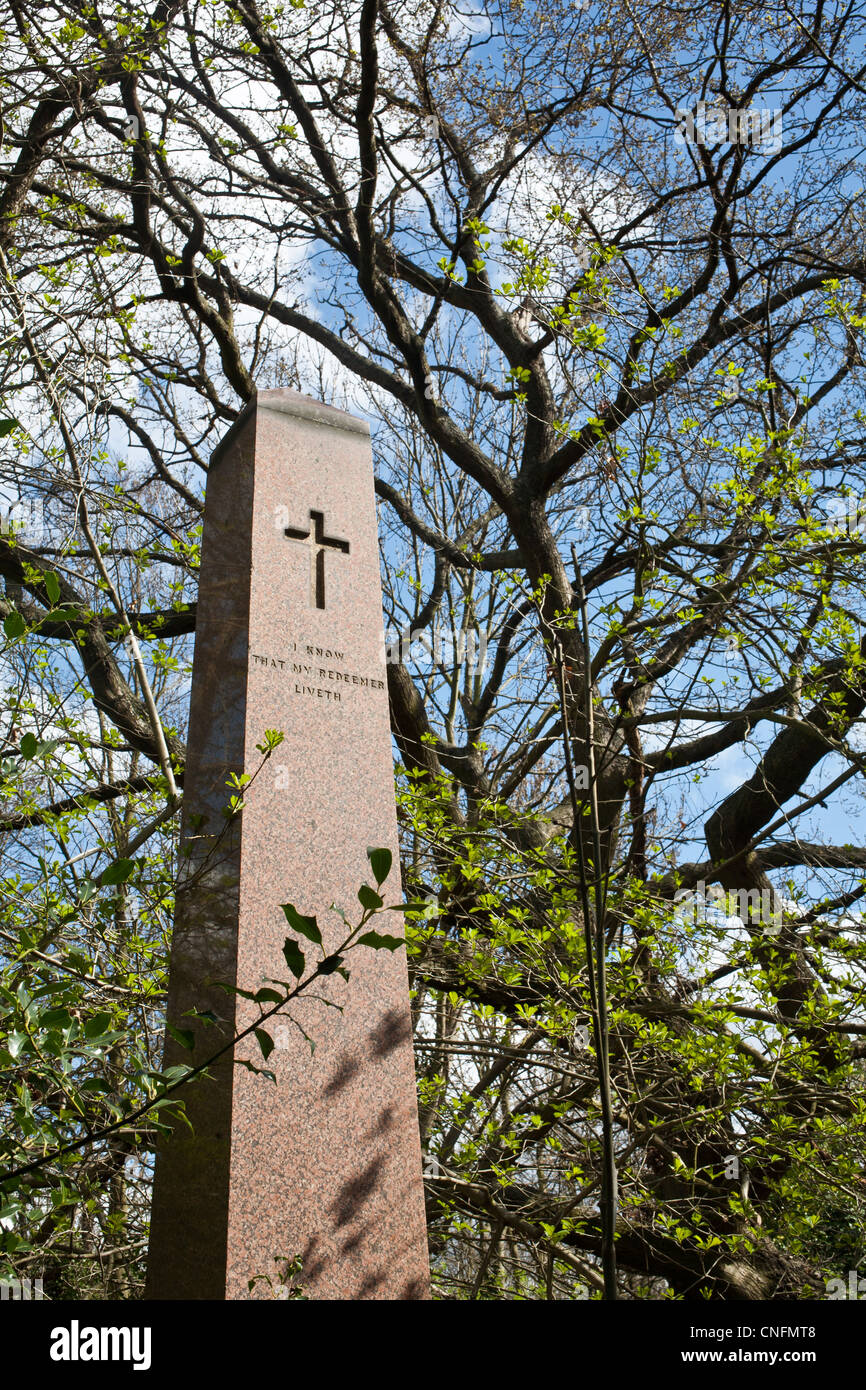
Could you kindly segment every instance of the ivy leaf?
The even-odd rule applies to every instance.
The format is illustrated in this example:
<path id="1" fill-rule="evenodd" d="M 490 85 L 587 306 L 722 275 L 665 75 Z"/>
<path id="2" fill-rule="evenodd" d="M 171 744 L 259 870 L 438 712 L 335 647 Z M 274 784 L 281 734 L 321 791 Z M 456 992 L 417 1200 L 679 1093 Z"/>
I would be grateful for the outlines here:
<path id="1" fill-rule="evenodd" d="M 391 868 L 393 855 L 388 848 L 368 848 L 367 853 L 377 884 L 381 885 L 387 878 Z"/>
<path id="2" fill-rule="evenodd" d="M 283 954 L 289 969 L 296 978 L 300 979 L 304 972 L 305 966 L 305 957 L 295 941 L 286 937 L 283 948 Z"/>
<path id="3" fill-rule="evenodd" d="M 358 944 L 365 945 L 377 950 L 386 949 L 392 952 L 405 943 L 402 938 L 381 934 L 371 930 L 358 938 Z"/>
<path id="4" fill-rule="evenodd" d="M 287 921 L 294 931 L 316 944 L 321 945 L 322 941 L 321 933 L 317 925 L 316 917 L 310 917 L 300 914 L 293 904 L 283 904 L 282 909 Z"/>

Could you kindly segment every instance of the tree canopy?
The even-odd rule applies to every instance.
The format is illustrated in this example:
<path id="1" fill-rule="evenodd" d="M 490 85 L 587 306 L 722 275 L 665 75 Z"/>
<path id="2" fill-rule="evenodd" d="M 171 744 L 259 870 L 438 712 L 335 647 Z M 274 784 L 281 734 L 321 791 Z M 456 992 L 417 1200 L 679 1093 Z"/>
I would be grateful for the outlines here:
<path id="1" fill-rule="evenodd" d="M 150 14 L 117 2 L 1 3 L 3 44 L 0 248 L 4 634 L 4 901 L 0 926 L 4 1258 L 13 1271 L 43 1273 L 57 1295 L 138 1297 L 142 1281 L 150 1165 L 162 1091 L 161 1036 L 202 511 L 210 452 L 257 389 L 288 384 L 368 417 L 373 425 L 391 711 L 407 898 L 420 904 L 407 920 L 434 1285 L 444 1299 L 599 1297 L 607 1216 L 613 1215 L 620 1298 L 817 1298 L 863 1254 L 864 976 L 862 785 L 866 701 L 863 148 L 866 14 L 860 3 L 676 4 L 327 0 L 319 4 L 165 0 Z"/>

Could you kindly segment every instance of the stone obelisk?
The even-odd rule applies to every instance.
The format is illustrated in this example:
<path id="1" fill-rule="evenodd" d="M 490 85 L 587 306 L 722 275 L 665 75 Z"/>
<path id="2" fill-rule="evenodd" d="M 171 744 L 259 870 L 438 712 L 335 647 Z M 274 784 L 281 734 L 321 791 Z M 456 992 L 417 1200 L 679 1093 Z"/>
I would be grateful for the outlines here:
<path id="1" fill-rule="evenodd" d="M 175 1028 L 194 1032 L 193 1052 L 169 1036 L 165 1063 L 198 1063 L 254 1019 L 258 1006 L 220 988 L 220 984 L 255 990 L 271 979 L 287 979 L 285 902 L 316 918 L 329 951 L 346 932 L 332 902 L 358 921 L 358 887 L 371 878 L 367 847 L 390 848 L 394 867 L 382 892 L 387 904 L 401 901 L 382 621 L 381 591 L 369 427 L 363 421 L 286 389 L 258 393 L 212 456 L 206 501 L 191 699 L 177 909 L 170 967 L 168 1018 Z M 311 1299 L 415 1299 L 428 1297 L 427 1250 L 405 952 L 358 948 L 346 958 L 350 980 L 332 974 L 317 989 L 342 1011 L 314 999 L 288 1007 L 292 1021 L 268 1026 L 277 1046 L 265 1063 L 256 1042 L 245 1042 L 187 1087 L 186 1108 L 194 1133 L 179 1125 L 157 1151 L 147 1293 L 155 1299 L 242 1299 L 280 1296 L 280 1275 L 295 1261 L 302 1294 Z M 250 775 L 241 815 L 226 819 L 232 773 Z M 282 731 L 285 740 L 267 760 L 257 749 L 268 729 Z M 402 935 L 400 914 L 388 913 L 370 924 L 383 933 Z M 277 1084 L 236 1064 L 245 1059 L 274 1071 Z M 210 1010 L 220 1021 L 205 1027 L 192 1012 Z"/>

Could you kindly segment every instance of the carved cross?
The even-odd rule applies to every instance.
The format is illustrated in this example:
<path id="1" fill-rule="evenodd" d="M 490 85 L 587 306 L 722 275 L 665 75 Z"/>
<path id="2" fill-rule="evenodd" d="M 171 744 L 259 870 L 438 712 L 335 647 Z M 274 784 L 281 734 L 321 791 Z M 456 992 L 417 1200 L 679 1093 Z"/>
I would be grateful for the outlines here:
<path id="1" fill-rule="evenodd" d="M 312 525 L 305 530 L 288 527 L 284 527 L 284 535 L 292 541 L 307 544 L 310 555 L 310 604 L 322 610 L 326 607 L 325 598 L 325 552 L 328 548 L 348 555 L 350 546 L 348 541 L 326 536 L 324 532 L 324 513 L 311 509 L 309 514 Z"/>

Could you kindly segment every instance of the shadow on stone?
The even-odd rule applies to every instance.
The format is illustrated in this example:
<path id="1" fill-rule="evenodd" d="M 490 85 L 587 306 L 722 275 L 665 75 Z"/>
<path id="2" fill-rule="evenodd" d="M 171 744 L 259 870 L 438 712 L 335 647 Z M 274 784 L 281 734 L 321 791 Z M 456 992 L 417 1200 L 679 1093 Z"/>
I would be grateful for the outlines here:
<path id="1" fill-rule="evenodd" d="M 379 1273 L 371 1274 L 366 1278 L 361 1286 L 358 1297 L 362 1298 L 371 1296 L 384 1281 L 385 1275 L 379 1271 Z"/>
<path id="2" fill-rule="evenodd" d="M 360 1246 L 365 1236 L 369 1233 L 370 1229 L 369 1224 L 364 1224 L 358 1228 L 356 1232 L 346 1238 L 340 1248 L 341 1254 L 349 1254 Z"/>
<path id="3" fill-rule="evenodd" d="M 378 1185 L 384 1161 L 381 1157 L 373 1160 L 360 1174 L 343 1185 L 331 1207 L 337 1228 L 347 1225 L 357 1214 L 360 1207 L 370 1196 Z"/>
<path id="4" fill-rule="evenodd" d="M 338 1062 L 335 1073 L 325 1088 L 325 1094 L 329 1096 L 335 1095 L 350 1083 L 361 1067 L 359 1062 L 349 1054 L 345 1054 Z"/>
<path id="5" fill-rule="evenodd" d="M 384 1057 L 397 1048 L 400 1044 L 409 1040 L 411 1036 L 410 1020 L 408 1014 L 403 1014 L 395 1010 L 390 1010 L 384 1014 L 377 1027 L 370 1035 L 370 1039 L 373 1049 L 373 1055 L 380 1058 Z"/>
<path id="6" fill-rule="evenodd" d="M 319 1238 L 313 1235 L 308 1242 L 301 1256 L 301 1283 L 305 1280 L 314 1280 L 325 1267 L 325 1261 L 320 1257 L 315 1259 L 315 1253 L 319 1243 Z"/>
<path id="7" fill-rule="evenodd" d="M 395 1123 L 394 1106 L 387 1106 L 382 1111 L 376 1123 L 367 1132 L 366 1138 L 371 1138 L 387 1134 L 393 1127 Z"/>

